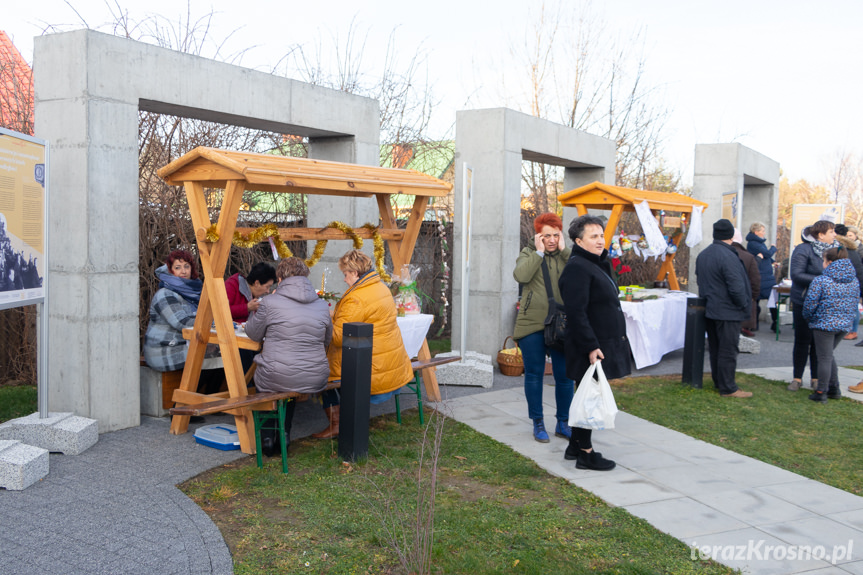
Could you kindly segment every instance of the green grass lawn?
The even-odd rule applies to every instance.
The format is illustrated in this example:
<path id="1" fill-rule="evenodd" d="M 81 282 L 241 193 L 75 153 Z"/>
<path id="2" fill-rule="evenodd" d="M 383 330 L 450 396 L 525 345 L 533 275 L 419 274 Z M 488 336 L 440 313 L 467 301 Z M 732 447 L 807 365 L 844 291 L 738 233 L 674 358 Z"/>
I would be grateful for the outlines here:
<path id="1" fill-rule="evenodd" d="M 289 573 L 373 573 L 404 574 L 393 546 L 389 545 L 384 526 L 389 525 L 411 545 L 416 517 L 418 454 L 423 431 L 412 411 L 400 427 L 390 415 L 372 420 L 368 460 L 352 465 L 344 464 L 335 453 L 336 442 L 303 440 L 292 443 L 288 475 L 281 474 L 279 458 L 269 459 L 261 472 L 251 457 L 203 474 L 181 486 L 217 523 L 231 550 L 236 574 Z M 536 464 L 500 444 L 451 419 L 446 421 L 438 466 L 431 573 L 460 574 L 573 574 L 728 573 L 726 566 L 692 559 L 689 547 L 621 509 L 609 507 L 599 499 L 564 480 L 549 475 Z"/>
<path id="2" fill-rule="evenodd" d="M 846 398 L 821 404 L 808 400 L 809 391 L 805 388 L 795 392 L 786 391 L 786 382 L 770 381 L 756 376 L 738 373 L 737 381 L 741 388 L 755 393 L 752 399 L 720 398 L 714 389 L 712 380 L 705 378 L 703 390 L 693 389 L 680 383 L 680 377 L 654 378 L 649 377 L 615 381 L 613 387 L 619 409 L 668 428 L 856 494 L 863 495 L 860 472 L 863 467 L 863 450 L 859 447 L 863 434 L 863 404 Z"/>
<path id="3" fill-rule="evenodd" d="M 37 400 L 37 387 L 32 385 L 10 386 L 0 386 L 0 423 L 12 419 L 29 415 L 38 411 Z"/>

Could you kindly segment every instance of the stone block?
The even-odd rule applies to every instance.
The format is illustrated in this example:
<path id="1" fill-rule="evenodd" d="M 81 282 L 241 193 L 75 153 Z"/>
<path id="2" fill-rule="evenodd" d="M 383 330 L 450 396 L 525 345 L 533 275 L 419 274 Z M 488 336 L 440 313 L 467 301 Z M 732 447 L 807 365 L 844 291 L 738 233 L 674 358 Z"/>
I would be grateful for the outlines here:
<path id="1" fill-rule="evenodd" d="M 146 366 L 140 366 L 140 410 L 141 414 L 155 417 L 165 417 L 169 411 L 163 408 L 162 373 L 154 370 Z"/>
<path id="2" fill-rule="evenodd" d="M 760 342 L 752 338 L 747 337 L 741 335 L 738 344 L 740 353 L 760 354 Z"/>
<path id="3" fill-rule="evenodd" d="M 492 388 L 494 375 L 492 361 L 490 356 L 471 351 L 466 351 L 460 362 L 454 362 L 437 367 L 436 373 L 439 384 L 444 385 L 476 386 L 486 388 Z M 459 355 L 458 351 L 437 354 L 437 357 L 450 357 Z"/>
<path id="4" fill-rule="evenodd" d="M 38 447 L 51 452 L 60 452 L 70 456 L 80 454 L 98 441 L 98 425 L 96 420 L 77 416 L 70 413 L 62 413 L 50 412 L 46 418 L 42 418 L 36 413 L 0 424 L 0 440 L 17 440 L 32 446 Z"/>
<path id="5" fill-rule="evenodd" d="M 0 487 L 9 490 L 22 490 L 46 476 L 49 471 L 49 454 L 47 450 L 22 443 L 16 440 L 0 440 Z"/>

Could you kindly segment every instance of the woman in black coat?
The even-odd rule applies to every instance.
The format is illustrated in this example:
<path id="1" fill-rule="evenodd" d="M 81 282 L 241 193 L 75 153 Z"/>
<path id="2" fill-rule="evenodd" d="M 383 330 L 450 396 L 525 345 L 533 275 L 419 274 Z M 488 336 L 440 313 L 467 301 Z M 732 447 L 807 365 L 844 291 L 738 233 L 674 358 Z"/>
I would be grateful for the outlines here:
<path id="1" fill-rule="evenodd" d="M 793 370 L 793 378 L 786 389 L 796 392 L 802 386 L 802 377 L 808 357 L 810 367 L 810 377 L 814 390 L 817 380 L 817 360 L 812 334 L 807 321 L 803 317 L 802 312 L 806 291 L 813 279 L 822 273 L 824 268 L 822 256 L 823 252 L 832 247 L 839 247 L 833 223 L 826 220 L 820 220 L 804 229 L 801 235 L 803 242 L 795 247 L 792 253 L 790 264 L 790 275 L 792 282 L 790 293 L 794 325 Z"/>
<path id="2" fill-rule="evenodd" d="M 567 338 L 565 344 L 567 376 L 578 385 L 590 365 L 603 359 L 603 371 L 610 380 L 630 374 L 630 352 L 624 316 L 619 301 L 619 290 L 612 274 L 611 265 L 607 258 L 602 220 L 594 216 L 585 215 L 577 218 L 570 225 L 569 234 L 573 243 L 571 255 L 559 280 L 559 286 L 567 317 Z M 565 455 L 568 460 L 577 459 L 576 467 L 580 469 L 607 470 L 614 468 L 615 463 L 593 450 L 591 440 L 592 430 L 574 427 Z"/>

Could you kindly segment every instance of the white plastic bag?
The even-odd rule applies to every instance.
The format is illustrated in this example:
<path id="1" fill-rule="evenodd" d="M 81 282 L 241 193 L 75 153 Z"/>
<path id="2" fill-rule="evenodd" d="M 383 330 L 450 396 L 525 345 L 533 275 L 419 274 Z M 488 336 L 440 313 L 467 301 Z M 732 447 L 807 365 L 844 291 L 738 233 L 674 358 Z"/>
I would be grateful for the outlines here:
<path id="1" fill-rule="evenodd" d="M 615 417 L 618 411 L 610 386 L 601 366 L 601 361 L 597 361 L 589 367 L 578 386 L 570 407 L 569 426 L 597 430 L 613 429 Z"/>

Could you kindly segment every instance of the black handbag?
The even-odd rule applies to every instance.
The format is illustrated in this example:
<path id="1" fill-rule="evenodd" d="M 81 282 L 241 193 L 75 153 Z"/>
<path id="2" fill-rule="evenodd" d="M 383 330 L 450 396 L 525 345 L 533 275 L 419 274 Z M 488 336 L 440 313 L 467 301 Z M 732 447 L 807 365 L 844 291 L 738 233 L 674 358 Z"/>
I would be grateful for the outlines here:
<path id="1" fill-rule="evenodd" d="M 544 342 L 546 347 L 560 351 L 564 351 L 564 343 L 566 335 L 567 324 L 566 315 L 563 306 L 559 304 L 554 300 L 550 277 L 547 264 L 543 257 L 542 267 L 543 275 L 548 298 L 548 313 L 544 322 Z"/>

